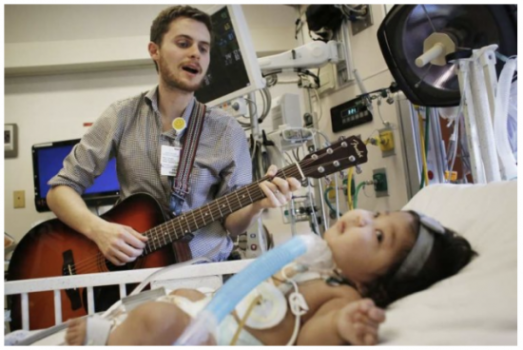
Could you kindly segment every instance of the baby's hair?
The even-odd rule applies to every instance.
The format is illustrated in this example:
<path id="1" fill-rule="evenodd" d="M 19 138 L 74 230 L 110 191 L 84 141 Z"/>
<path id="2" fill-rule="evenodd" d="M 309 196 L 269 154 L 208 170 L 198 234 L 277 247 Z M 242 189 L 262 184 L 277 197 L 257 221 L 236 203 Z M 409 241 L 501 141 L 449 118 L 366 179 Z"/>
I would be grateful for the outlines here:
<path id="1" fill-rule="evenodd" d="M 409 252 L 404 252 L 397 263 L 390 269 L 386 275 L 382 276 L 362 291 L 365 297 L 370 297 L 379 307 L 385 307 L 391 303 L 403 297 L 425 289 L 437 282 L 456 274 L 465 266 L 470 262 L 473 257 L 477 255 L 467 240 L 446 227 L 444 234 L 432 233 L 434 237 L 434 244 L 427 260 L 418 274 L 414 277 L 399 280 L 393 278 L 398 269 Z M 408 211 L 414 218 L 416 239 L 419 231 L 420 217 L 416 212 L 412 211 Z"/>

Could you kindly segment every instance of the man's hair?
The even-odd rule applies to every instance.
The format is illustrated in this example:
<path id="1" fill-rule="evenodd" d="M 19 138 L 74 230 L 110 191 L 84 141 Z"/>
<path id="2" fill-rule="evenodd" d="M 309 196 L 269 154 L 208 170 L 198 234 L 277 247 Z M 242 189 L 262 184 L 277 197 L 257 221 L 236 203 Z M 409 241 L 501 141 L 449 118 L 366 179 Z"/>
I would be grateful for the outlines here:
<path id="1" fill-rule="evenodd" d="M 203 23 L 207 28 L 212 39 L 212 28 L 211 17 L 206 13 L 193 7 L 189 6 L 176 5 L 162 10 L 154 20 L 151 26 L 150 33 L 150 41 L 155 43 L 160 47 L 165 33 L 167 33 L 170 27 L 170 24 L 175 20 L 179 18 L 189 18 Z M 156 69 L 158 72 L 158 68 L 155 61 Z"/>
<path id="2" fill-rule="evenodd" d="M 466 239 L 460 236 L 450 229 L 445 228 L 445 234 L 434 233 L 434 244 L 430 254 L 421 271 L 414 277 L 399 281 L 392 278 L 408 253 L 404 251 L 404 257 L 397 262 L 388 272 L 386 275 L 381 277 L 364 291 L 365 297 L 370 297 L 379 307 L 385 307 L 391 303 L 403 297 L 425 289 L 435 283 L 458 273 L 477 254 Z M 407 211 L 414 216 L 416 229 L 416 239 L 419 231 L 420 219 L 417 213 L 412 211 Z"/>

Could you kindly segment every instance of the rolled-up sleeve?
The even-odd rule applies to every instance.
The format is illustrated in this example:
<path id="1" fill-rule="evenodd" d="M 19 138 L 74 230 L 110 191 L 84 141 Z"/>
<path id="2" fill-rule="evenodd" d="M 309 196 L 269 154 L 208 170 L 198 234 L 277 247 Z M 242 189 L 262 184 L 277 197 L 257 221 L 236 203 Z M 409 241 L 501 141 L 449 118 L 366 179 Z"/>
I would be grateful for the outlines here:
<path id="1" fill-rule="evenodd" d="M 85 190 L 92 185 L 96 177 L 102 173 L 110 159 L 114 157 L 115 135 L 118 135 L 117 126 L 118 116 L 115 106 L 111 105 L 93 124 L 79 142 L 65 159 L 62 168 L 57 175 L 50 179 L 48 183 L 51 187 L 62 185 L 68 186 L 75 190 L 78 194 L 83 194 Z"/>

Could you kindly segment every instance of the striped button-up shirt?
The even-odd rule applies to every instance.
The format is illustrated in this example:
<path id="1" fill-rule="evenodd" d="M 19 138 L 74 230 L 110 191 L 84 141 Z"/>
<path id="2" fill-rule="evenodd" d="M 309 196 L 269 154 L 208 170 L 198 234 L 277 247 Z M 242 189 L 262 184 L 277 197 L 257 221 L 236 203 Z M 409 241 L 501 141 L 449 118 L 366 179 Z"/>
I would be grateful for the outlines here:
<path id="1" fill-rule="evenodd" d="M 113 103 L 89 129 L 65 160 L 64 166 L 58 174 L 49 181 L 49 186 L 67 185 L 80 194 L 93 184 L 95 178 L 102 173 L 110 159 L 116 157 L 117 174 L 120 185 L 120 200 L 137 193 L 147 193 L 156 199 L 167 217 L 173 217 L 169 204 L 169 200 L 172 190 L 168 177 L 160 174 L 161 145 L 173 145 L 181 139 L 173 129 L 163 133 L 156 88 L 131 98 Z M 182 208 L 182 212 L 197 208 L 252 181 L 252 166 L 247 141 L 243 130 L 236 120 L 219 109 L 209 109 L 208 107 L 190 179 L 190 193 L 186 195 Z M 189 244 L 194 258 L 211 253 L 213 262 L 226 259 L 231 252 L 233 244 L 224 227 L 223 221 L 216 221 L 205 227 L 193 232 L 195 236 Z M 193 98 L 182 115 L 187 125 L 195 102 Z"/>

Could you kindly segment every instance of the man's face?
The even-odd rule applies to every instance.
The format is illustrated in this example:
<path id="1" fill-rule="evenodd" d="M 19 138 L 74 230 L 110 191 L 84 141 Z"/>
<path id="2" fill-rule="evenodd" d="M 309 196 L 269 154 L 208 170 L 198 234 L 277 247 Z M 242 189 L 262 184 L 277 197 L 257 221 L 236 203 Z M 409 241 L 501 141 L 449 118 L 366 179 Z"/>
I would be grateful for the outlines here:
<path id="1" fill-rule="evenodd" d="M 206 74 L 210 61 L 210 34 L 206 26 L 201 22 L 188 18 L 179 18 L 171 22 L 168 32 L 163 35 L 162 43 L 160 47 L 153 43 L 149 43 L 149 49 L 151 56 L 157 63 L 160 77 L 167 86 L 171 88 L 188 92 L 195 92 L 199 87 L 203 78 Z"/>

